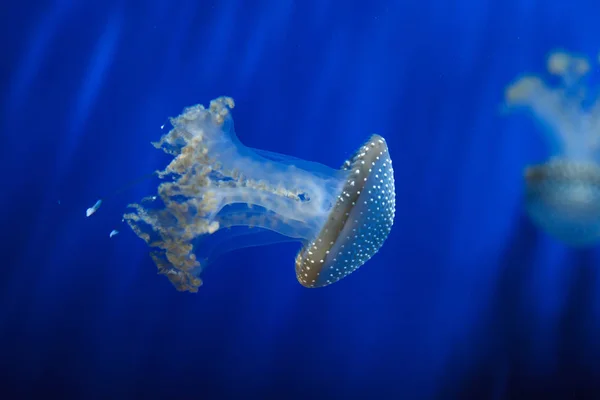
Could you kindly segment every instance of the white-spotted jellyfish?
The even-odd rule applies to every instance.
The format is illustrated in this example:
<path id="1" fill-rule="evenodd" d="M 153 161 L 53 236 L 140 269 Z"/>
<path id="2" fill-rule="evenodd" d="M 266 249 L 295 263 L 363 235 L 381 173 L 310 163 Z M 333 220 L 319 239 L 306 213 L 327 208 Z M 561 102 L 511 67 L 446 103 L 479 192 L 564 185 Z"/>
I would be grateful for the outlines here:
<path id="1" fill-rule="evenodd" d="M 508 87 L 505 93 L 506 106 L 510 109 L 523 109 L 529 112 L 544 131 L 550 154 L 548 160 L 541 164 L 528 166 L 524 172 L 526 209 L 532 220 L 545 231 L 567 244 L 576 247 L 591 246 L 600 241 L 600 99 L 596 88 L 589 84 L 591 65 L 587 58 L 561 51 L 557 51 L 550 54 L 547 60 L 548 77 L 546 81 L 536 75 L 525 75 Z"/>
<path id="2" fill-rule="evenodd" d="M 151 196 L 136 204 L 131 204 L 132 211 L 123 216 L 135 233 L 151 247 L 151 254 L 160 274 L 166 275 L 177 290 L 195 292 L 202 283 L 200 276 L 208 264 L 224 253 L 239 248 L 289 240 L 299 241 L 303 245 L 295 260 L 296 278 L 305 288 L 323 287 L 338 281 L 359 268 L 378 251 L 390 233 L 395 214 L 395 189 L 392 165 L 386 142 L 380 135 L 374 135 L 338 170 L 321 164 L 244 146 L 236 136 L 231 113 L 234 103 L 231 98 L 221 97 L 211 101 L 209 108 L 198 105 L 185 109 L 181 115 L 170 120 L 174 128 L 153 145 L 174 157 L 167 167 L 156 174 L 164 181 L 158 186 L 158 196 Z"/>

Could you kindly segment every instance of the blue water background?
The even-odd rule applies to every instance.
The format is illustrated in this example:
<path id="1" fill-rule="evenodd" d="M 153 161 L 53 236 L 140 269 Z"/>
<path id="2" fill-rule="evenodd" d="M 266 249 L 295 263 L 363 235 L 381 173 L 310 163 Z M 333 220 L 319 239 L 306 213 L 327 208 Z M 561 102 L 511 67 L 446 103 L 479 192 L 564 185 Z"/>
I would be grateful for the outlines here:
<path id="1" fill-rule="evenodd" d="M 3 398 L 51 397 L 74 398 L 277 398 L 492 399 L 589 395 L 600 386 L 600 274 L 595 250 L 573 252 L 534 228 L 524 215 L 521 202 L 523 166 L 542 161 L 548 155 L 536 124 L 525 116 L 502 116 L 503 88 L 523 72 L 543 72 L 546 53 L 558 47 L 595 56 L 600 49 L 600 5 L 590 1 L 495 0 L 347 1 L 337 0 L 101 1 L 4 1 L 0 7 L 0 122 L 2 183 L 0 199 L 0 240 L 3 258 L 0 269 L 0 390 Z M 126 205 L 154 192 L 156 181 L 147 181 L 109 199 L 93 218 L 85 218 L 85 208 L 125 183 L 165 165 L 169 158 L 149 144 L 164 132 L 159 128 L 185 107 L 222 95 L 233 96 L 237 104 L 234 113 L 237 134 L 245 144 L 339 167 L 373 132 L 386 137 L 394 163 L 397 199 L 396 221 L 389 239 L 379 253 L 358 272 L 331 287 L 308 291 L 296 282 L 293 264 L 298 245 L 282 244 L 231 252 L 205 272 L 205 284 L 197 294 L 179 293 L 155 269 L 144 243 L 119 221 Z M 110 240 L 107 233 L 116 228 L 122 232 Z"/>

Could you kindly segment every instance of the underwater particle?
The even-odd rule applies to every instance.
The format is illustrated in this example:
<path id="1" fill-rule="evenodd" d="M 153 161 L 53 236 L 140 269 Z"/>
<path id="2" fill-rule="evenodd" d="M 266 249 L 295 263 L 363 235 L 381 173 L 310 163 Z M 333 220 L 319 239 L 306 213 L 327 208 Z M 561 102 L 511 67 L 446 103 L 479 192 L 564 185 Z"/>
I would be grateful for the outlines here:
<path id="1" fill-rule="evenodd" d="M 597 88 L 592 91 L 584 83 L 591 69 L 589 60 L 563 51 L 555 51 L 547 58 L 547 71 L 559 79 L 559 85 L 551 85 L 534 75 L 525 75 L 507 87 L 505 94 L 506 105 L 510 109 L 524 109 L 544 128 L 551 157 L 544 163 L 527 167 L 524 173 L 526 210 L 533 221 L 545 231 L 567 244 L 575 247 L 592 246 L 600 240 L 600 100 Z"/>
<path id="2" fill-rule="evenodd" d="M 195 292 L 202 283 L 200 276 L 207 265 L 224 253 L 239 248 L 288 241 L 300 242 L 302 247 L 296 258 L 295 267 L 298 282 L 308 288 L 323 287 L 338 281 L 357 270 L 379 250 L 390 233 L 395 213 L 395 188 L 392 164 L 386 142 L 380 135 L 374 135 L 339 169 L 285 155 L 245 147 L 235 135 L 231 111 L 234 106 L 232 98 L 221 97 L 211 101 L 209 108 L 198 105 L 187 108 L 177 117 L 170 120 L 174 128 L 153 145 L 174 157 L 168 166 L 157 174 L 163 181 L 158 188 L 158 195 L 130 205 L 132 212 L 126 213 L 124 218 L 135 233 L 151 247 L 151 254 L 160 274 L 166 275 L 177 290 Z"/>
<path id="3" fill-rule="evenodd" d="M 109 235 L 109 238 L 111 238 L 119 233 L 120 232 L 116 230 L 112 230 Z"/>
<path id="4" fill-rule="evenodd" d="M 91 207 L 86 210 L 86 217 L 88 217 L 95 213 L 98 210 L 102 203 L 102 202 L 101 198 L 100 200 L 96 200 L 98 201 Z"/>

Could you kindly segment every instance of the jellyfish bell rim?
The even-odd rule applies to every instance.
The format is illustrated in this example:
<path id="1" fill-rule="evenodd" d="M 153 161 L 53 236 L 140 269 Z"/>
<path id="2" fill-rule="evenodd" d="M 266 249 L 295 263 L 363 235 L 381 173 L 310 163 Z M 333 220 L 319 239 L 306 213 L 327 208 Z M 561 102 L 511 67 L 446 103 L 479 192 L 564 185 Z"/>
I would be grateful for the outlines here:
<path id="1" fill-rule="evenodd" d="M 384 138 L 377 134 L 373 134 L 366 143 L 362 146 L 343 164 L 342 169 L 349 171 L 348 177 L 325 223 L 315 239 L 303 246 L 296 258 L 296 278 L 302 286 L 309 288 L 325 287 L 338 281 L 355 271 L 374 256 L 379 250 L 389 235 L 395 214 L 395 187 L 392 164 L 387 144 Z M 362 227 L 375 221 L 380 222 L 375 240 L 361 243 L 366 251 L 360 250 L 361 244 L 356 242 Z M 358 246 L 359 250 L 350 261 L 340 256 L 347 244 L 349 248 Z M 374 203 L 377 212 L 373 213 L 368 207 Z M 381 179 L 380 186 L 372 183 L 377 179 Z M 378 190 L 371 196 L 373 186 Z M 365 235 L 363 230 L 361 237 Z"/>
<path id="2" fill-rule="evenodd" d="M 524 170 L 523 176 L 525 184 L 528 188 L 537 183 L 544 183 L 550 179 L 556 182 L 567 183 L 575 182 L 583 184 L 598 185 L 600 188 L 600 166 L 594 162 L 586 161 L 574 161 L 564 158 L 554 157 L 546 162 L 538 164 L 527 165 Z"/>

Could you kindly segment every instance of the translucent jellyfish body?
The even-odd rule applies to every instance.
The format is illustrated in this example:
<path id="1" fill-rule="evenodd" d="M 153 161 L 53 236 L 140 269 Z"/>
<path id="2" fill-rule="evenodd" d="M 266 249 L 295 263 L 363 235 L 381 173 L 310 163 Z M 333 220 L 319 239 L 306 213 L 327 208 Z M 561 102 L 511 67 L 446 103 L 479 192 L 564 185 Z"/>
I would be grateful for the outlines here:
<path id="1" fill-rule="evenodd" d="M 600 237 L 600 102 L 597 91 L 591 92 L 586 82 L 589 78 L 590 64 L 587 59 L 563 52 L 555 52 L 548 55 L 547 68 L 550 75 L 549 80 L 556 80 L 556 84 L 545 83 L 540 77 L 530 75 L 522 77 L 507 88 L 505 95 L 507 107 L 525 109 L 537 120 L 545 131 L 550 154 L 549 160 L 542 164 L 529 166 L 524 172 L 526 209 L 532 220 L 550 234 L 571 246 L 589 246 L 598 242 Z"/>
<path id="2" fill-rule="evenodd" d="M 395 195 L 392 165 L 385 139 L 375 134 L 339 169 L 283 155 L 246 147 L 236 138 L 231 111 L 234 106 L 232 98 L 222 97 L 211 101 L 209 109 L 197 104 L 170 121 L 174 128 L 153 145 L 174 157 L 165 169 L 156 173 L 165 181 L 158 186 L 158 196 L 148 197 L 138 204 L 131 204 L 132 211 L 123 216 L 138 236 L 146 241 L 160 273 L 166 275 L 178 290 L 195 292 L 202 283 L 201 272 L 220 255 L 233 249 L 294 239 L 303 245 L 295 261 L 296 279 L 305 287 L 321 287 L 334 283 L 356 270 L 379 250 L 391 230 L 395 209 Z M 277 264 L 266 256 L 262 264 Z"/>

